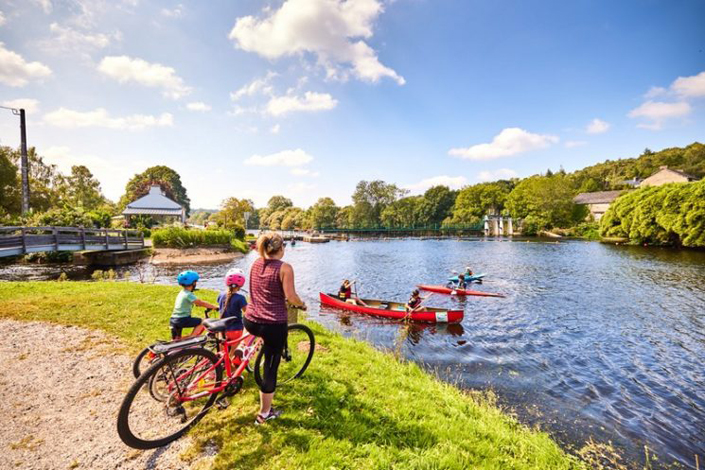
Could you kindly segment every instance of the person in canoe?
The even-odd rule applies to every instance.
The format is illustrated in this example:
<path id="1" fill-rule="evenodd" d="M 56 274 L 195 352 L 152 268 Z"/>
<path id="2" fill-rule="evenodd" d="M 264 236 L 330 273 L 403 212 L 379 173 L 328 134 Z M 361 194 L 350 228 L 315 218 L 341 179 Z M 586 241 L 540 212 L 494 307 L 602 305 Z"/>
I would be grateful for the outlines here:
<path id="1" fill-rule="evenodd" d="M 426 299 L 421 297 L 418 289 L 414 289 L 408 302 L 406 303 L 405 308 L 407 314 L 423 310 L 422 302 Z"/>
<path id="2" fill-rule="evenodd" d="M 356 281 L 351 282 L 347 279 L 345 279 L 342 284 L 339 290 L 338 294 L 338 298 L 343 301 L 350 304 L 355 305 L 360 305 L 367 306 L 359 297 L 353 295 L 352 286 Z"/>

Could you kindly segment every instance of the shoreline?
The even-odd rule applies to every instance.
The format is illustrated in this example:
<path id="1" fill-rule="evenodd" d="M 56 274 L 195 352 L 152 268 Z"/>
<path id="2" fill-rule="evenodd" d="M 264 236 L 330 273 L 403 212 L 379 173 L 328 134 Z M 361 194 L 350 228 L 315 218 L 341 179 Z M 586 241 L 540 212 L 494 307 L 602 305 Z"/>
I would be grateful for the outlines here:
<path id="1" fill-rule="evenodd" d="M 153 248 L 154 251 L 148 262 L 154 265 L 197 264 L 217 264 L 230 262 L 245 255 L 228 247 L 196 247 L 179 249 L 173 248 Z"/>
<path id="2" fill-rule="evenodd" d="M 285 412 L 284 417 L 263 429 L 250 425 L 257 408 L 257 392 L 249 376 L 242 391 L 228 410 L 212 412 L 189 433 L 190 447 L 180 455 L 187 461 L 201 458 L 204 449 L 215 447 L 213 458 L 205 468 L 224 469 L 243 458 L 251 462 L 253 468 L 438 468 L 582 469 L 587 467 L 576 457 L 565 453 L 547 434 L 523 425 L 499 409 L 492 393 L 463 390 L 441 381 L 412 362 L 400 361 L 364 342 L 346 338 L 313 322 L 306 322 L 315 332 L 317 341 L 323 348 L 314 355 L 312 365 L 300 381 L 281 389 L 276 402 Z M 165 336 L 169 307 L 178 288 L 130 283 L 50 282 L 17 282 L 0 292 L 0 317 L 26 321 L 45 321 L 97 329 L 118 337 L 133 353 L 149 341 Z M 206 300 L 214 300 L 215 292 L 204 290 L 199 294 Z M 121 299 L 119 307 L 114 304 L 115 298 Z M 268 445 L 261 447 L 265 434 Z"/>

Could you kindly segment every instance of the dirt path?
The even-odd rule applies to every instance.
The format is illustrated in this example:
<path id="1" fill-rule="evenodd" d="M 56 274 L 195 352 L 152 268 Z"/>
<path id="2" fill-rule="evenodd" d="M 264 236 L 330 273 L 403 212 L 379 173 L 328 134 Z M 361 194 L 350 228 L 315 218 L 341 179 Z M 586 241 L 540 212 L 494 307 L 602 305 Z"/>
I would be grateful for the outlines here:
<path id="1" fill-rule="evenodd" d="M 25 323 L 0 319 L 0 327 L 4 333 L 0 349 L 0 363 L 4 365 L 0 378 L 0 392 L 3 398 L 0 402 L 0 468 L 5 469 L 189 469 L 189 463 L 181 461 L 179 456 L 189 444 L 188 436 L 167 447 L 153 451 L 137 451 L 129 448 L 120 441 L 116 429 L 116 415 L 124 394 L 131 383 L 131 358 L 122 351 L 117 341 L 100 332 L 74 327 L 66 327 L 35 322 Z M 209 467 L 205 458 L 192 463 L 200 468 Z"/>
<path id="2" fill-rule="evenodd" d="M 192 248 L 178 249 L 160 248 L 155 250 L 153 255 L 150 260 L 151 263 L 157 265 L 182 264 L 199 264 L 226 263 L 238 258 L 245 256 L 242 253 L 236 252 L 226 247 L 202 247 L 200 248 Z"/>

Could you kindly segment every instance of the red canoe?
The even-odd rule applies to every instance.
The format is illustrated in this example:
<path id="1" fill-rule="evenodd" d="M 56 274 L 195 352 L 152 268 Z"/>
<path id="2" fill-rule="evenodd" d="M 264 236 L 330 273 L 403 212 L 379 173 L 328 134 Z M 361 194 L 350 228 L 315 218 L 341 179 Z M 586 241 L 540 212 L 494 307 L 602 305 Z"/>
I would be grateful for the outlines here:
<path id="1" fill-rule="evenodd" d="M 320 300 L 322 304 L 329 306 L 359 313 L 394 319 L 404 319 L 408 316 L 405 311 L 405 304 L 401 303 L 369 299 L 361 299 L 367 306 L 355 305 L 342 301 L 335 296 L 328 294 L 320 293 Z M 418 311 L 411 314 L 410 320 L 419 322 L 436 323 L 458 323 L 462 321 L 464 315 L 462 310 L 452 310 L 430 307 L 423 307 L 423 311 Z"/>
<path id="2" fill-rule="evenodd" d="M 439 285 L 418 285 L 417 287 L 422 290 L 432 292 L 444 294 L 448 294 L 462 296 L 473 296 L 496 297 L 506 297 L 502 294 L 494 293 L 489 293 L 481 291 L 477 291 L 465 289 L 454 289 Z"/>

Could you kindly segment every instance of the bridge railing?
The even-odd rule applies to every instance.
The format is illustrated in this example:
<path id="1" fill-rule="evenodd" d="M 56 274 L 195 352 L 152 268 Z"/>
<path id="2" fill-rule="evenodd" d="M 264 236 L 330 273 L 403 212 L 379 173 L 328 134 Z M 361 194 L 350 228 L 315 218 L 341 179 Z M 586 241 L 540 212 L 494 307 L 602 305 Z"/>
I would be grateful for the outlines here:
<path id="1" fill-rule="evenodd" d="M 12 256 L 44 251 L 119 250 L 136 249 L 145 247 L 143 233 L 137 230 L 102 229 L 71 227 L 23 227 L 8 226 L 0 228 L 0 256 Z"/>

